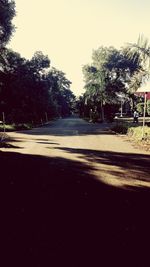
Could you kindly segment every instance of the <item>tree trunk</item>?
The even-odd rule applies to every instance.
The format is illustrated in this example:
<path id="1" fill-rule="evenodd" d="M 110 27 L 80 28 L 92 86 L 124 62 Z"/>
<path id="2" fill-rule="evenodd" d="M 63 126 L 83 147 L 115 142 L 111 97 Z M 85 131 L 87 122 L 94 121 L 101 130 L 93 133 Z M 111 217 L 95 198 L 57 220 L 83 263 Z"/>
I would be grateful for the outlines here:
<path id="1" fill-rule="evenodd" d="M 104 120 L 104 112 L 103 101 L 101 101 L 101 115 L 102 123 Z"/>

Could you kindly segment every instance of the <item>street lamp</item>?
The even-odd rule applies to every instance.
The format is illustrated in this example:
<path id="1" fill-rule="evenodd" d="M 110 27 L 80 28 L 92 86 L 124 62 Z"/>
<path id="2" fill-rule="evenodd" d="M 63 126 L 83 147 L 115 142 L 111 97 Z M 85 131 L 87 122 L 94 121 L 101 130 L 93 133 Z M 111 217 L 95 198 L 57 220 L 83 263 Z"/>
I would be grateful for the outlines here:
<path id="1" fill-rule="evenodd" d="M 118 97 L 120 101 L 121 106 L 120 107 L 120 117 L 123 117 L 123 106 L 125 98 L 125 95 L 120 93 L 119 95 L 118 93 Z"/>
<path id="2" fill-rule="evenodd" d="M 120 117 L 123 117 L 123 99 L 121 97 L 121 112 Z"/>
<path id="3" fill-rule="evenodd" d="M 145 122 L 146 108 L 147 92 L 145 92 L 144 97 L 144 107 L 143 120 L 142 134 L 142 140 L 144 137 L 144 132 Z"/>

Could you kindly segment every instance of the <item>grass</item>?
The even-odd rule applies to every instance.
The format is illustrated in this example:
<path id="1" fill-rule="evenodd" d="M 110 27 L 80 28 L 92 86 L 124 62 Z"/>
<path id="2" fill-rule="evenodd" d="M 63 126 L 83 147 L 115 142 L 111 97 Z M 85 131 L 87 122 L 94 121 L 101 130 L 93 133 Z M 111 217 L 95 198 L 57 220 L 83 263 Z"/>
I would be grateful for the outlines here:
<path id="1" fill-rule="evenodd" d="M 15 125 L 14 124 L 12 125 L 5 125 L 5 129 L 7 132 L 11 131 L 15 131 L 16 129 L 15 130 Z M 0 132 L 3 132 L 4 130 L 4 129 L 3 125 L 0 125 Z"/>
<path id="2" fill-rule="evenodd" d="M 119 134 L 124 134 L 127 136 L 128 140 L 138 147 L 145 150 L 150 150 L 150 126 L 149 128 L 150 119 L 148 116 L 145 121 L 147 125 L 145 125 L 144 130 L 144 136 L 142 136 L 143 126 L 142 127 L 143 120 L 144 119 L 140 117 L 139 119 L 139 123 L 137 124 L 133 123 L 133 118 L 118 118 L 113 125 L 112 124 L 111 130 Z"/>
<path id="3" fill-rule="evenodd" d="M 143 127 L 141 126 L 137 126 L 139 127 L 129 127 L 128 129 L 128 133 L 127 131 L 128 136 L 133 138 L 137 140 L 141 140 Z M 145 140 L 148 139 L 150 140 L 150 127 L 146 126 L 144 128 L 144 138 Z"/>
<path id="4" fill-rule="evenodd" d="M 32 129 L 33 127 L 31 123 L 21 123 L 17 124 L 13 123 L 15 124 L 6 124 L 5 127 L 5 131 L 8 132 L 14 131 L 27 130 Z M 0 132 L 3 132 L 4 131 L 4 127 L 1 123 L 0 128 Z"/>
<path id="5" fill-rule="evenodd" d="M 144 128 L 144 135 L 142 138 L 142 133 L 143 127 L 141 126 L 137 126 L 139 127 L 130 127 L 128 130 L 127 135 L 130 141 L 131 141 L 137 146 L 140 148 L 144 149 L 145 150 L 150 151 L 150 127 L 146 126 Z"/>

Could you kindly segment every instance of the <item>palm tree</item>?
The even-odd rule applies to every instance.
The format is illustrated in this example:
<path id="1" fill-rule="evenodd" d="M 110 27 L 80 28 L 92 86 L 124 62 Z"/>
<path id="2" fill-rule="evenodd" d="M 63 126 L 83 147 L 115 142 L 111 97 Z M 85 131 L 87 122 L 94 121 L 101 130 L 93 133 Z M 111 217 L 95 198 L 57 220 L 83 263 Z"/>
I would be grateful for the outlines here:
<path id="1" fill-rule="evenodd" d="M 86 101 L 92 102 L 95 108 L 96 108 L 97 105 L 100 105 L 101 115 L 101 120 L 104 121 L 104 104 L 106 96 L 105 91 L 105 74 L 103 70 L 99 71 L 96 67 L 90 66 L 86 71 L 86 75 L 84 69 L 84 73 L 86 77 L 86 81 L 85 88 L 86 90 L 85 95 Z"/>
<path id="2" fill-rule="evenodd" d="M 129 88 L 130 92 L 134 92 L 139 88 L 142 83 L 149 79 L 150 75 L 150 46 L 148 42 L 148 39 L 144 38 L 143 35 L 140 35 L 138 39 L 137 43 L 132 43 L 134 44 L 129 43 L 126 48 L 126 53 L 129 58 L 130 59 L 134 61 L 136 60 L 138 63 L 138 67 L 134 74 L 131 78 L 130 85 L 129 83 Z"/>

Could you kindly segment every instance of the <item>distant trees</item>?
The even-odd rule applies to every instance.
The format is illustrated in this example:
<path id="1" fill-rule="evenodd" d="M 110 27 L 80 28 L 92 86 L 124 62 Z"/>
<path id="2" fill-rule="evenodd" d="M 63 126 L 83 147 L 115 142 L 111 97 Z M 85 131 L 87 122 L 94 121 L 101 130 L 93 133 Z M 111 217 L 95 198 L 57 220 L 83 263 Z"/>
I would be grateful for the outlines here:
<path id="1" fill-rule="evenodd" d="M 60 71 L 53 67 L 47 74 L 46 78 L 48 82 L 50 92 L 53 103 L 55 103 L 56 111 L 61 116 L 65 116 L 70 113 L 73 107 L 73 104 L 75 100 L 75 96 L 74 95 L 70 89 L 71 82 L 65 77 L 65 73 L 61 71 Z"/>

